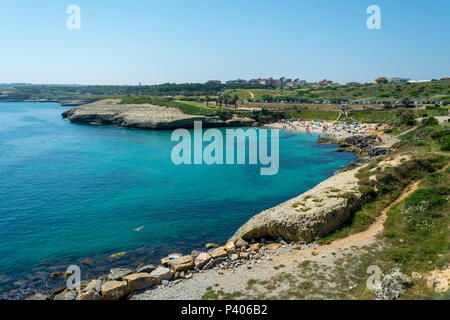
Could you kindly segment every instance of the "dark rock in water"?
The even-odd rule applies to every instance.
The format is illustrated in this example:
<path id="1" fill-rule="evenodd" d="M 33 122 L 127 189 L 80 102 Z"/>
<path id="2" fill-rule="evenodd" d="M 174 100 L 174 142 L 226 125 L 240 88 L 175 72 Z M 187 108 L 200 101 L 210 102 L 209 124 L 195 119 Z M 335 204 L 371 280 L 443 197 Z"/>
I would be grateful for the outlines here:
<path id="1" fill-rule="evenodd" d="M 370 162 L 372 158 L 368 157 L 364 157 L 366 158 L 362 158 L 355 161 L 350 162 L 349 164 L 335 171 L 334 174 L 337 174 L 350 170 L 360 167 Z"/>
<path id="2" fill-rule="evenodd" d="M 56 278 L 62 276 L 64 276 L 65 273 L 63 272 L 52 272 L 50 276 L 52 278 Z"/>

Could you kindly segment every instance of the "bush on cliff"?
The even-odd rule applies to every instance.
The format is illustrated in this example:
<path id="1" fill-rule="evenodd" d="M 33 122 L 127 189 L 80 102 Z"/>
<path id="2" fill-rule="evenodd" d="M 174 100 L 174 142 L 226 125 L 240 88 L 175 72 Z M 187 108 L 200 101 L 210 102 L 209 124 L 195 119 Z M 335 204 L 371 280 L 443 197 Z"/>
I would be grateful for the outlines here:
<path id="1" fill-rule="evenodd" d="M 440 142 L 441 147 L 441 151 L 450 151 L 450 136 L 448 133 L 447 135 L 441 138 L 439 142 Z"/>
<path id="2" fill-rule="evenodd" d="M 396 167 L 390 167 L 383 169 L 379 168 L 375 162 L 360 170 L 356 175 L 359 179 L 359 190 L 367 202 L 356 212 L 340 227 L 327 236 L 319 240 L 320 243 L 325 244 L 331 243 L 333 240 L 366 230 L 375 220 L 381 214 L 382 210 L 395 201 L 410 183 L 423 177 L 427 174 L 432 173 L 443 166 L 447 161 L 444 156 L 434 155 L 416 155 L 415 159 L 407 161 Z M 376 179 L 373 179 L 374 175 Z"/>
<path id="3" fill-rule="evenodd" d="M 171 107 L 176 108 L 186 114 L 195 115 L 209 115 L 212 113 L 212 109 L 208 108 L 204 108 L 190 104 L 181 102 L 171 101 L 173 99 L 148 96 L 127 96 L 129 97 L 122 98 L 120 104 L 149 104 L 158 106 Z"/>
<path id="4" fill-rule="evenodd" d="M 402 265 L 402 268 L 408 271 L 427 271 L 445 265 L 448 257 L 442 253 L 448 252 L 447 230 L 449 221 L 449 214 L 450 210 L 448 198 L 450 194 L 450 189 L 448 185 L 450 178 L 448 172 L 441 183 L 436 186 L 434 182 L 427 181 L 422 186 L 401 203 L 393 207 L 388 213 L 388 218 L 385 224 L 385 229 L 384 234 L 392 245 L 386 252 L 388 258 L 393 261 Z"/>

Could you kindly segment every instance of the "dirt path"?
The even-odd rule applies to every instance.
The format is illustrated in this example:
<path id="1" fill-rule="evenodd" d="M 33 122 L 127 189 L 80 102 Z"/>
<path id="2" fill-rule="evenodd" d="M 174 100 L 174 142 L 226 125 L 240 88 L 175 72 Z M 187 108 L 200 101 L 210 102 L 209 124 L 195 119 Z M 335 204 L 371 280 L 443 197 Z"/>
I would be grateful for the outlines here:
<path id="1" fill-rule="evenodd" d="M 330 245 L 309 245 L 301 248 L 294 244 L 285 245 L 275 251 L 265 250 L 260 251 L 260 258 L 232 270 L 213 270 L 202 271 L 189 279 L 168 287 L 160 286 L 136 295 L 132 299 L 146 300 L 159 299 L 201 299 L 208 291 L 213 299 L 230 297 L 217 294 L 221 292 L 227 294 L 240 294 L 235 298 L 282 299 L 334 299 L 339 298 L 346 299 L 358 296 L 358 287 L 367 277 L 367 266 L 363 263 L 368 261 L 370 256 L 383 247 L 376 236 L 383 230 L 383 225 L 387 217 L 387 213 L 393 206 L 402 201 L 418 188 L 420 181 L 417 181 L 406 188 L 404 193 L 390 205 L 384 209 L 375 222 L 366 231 L 333 241 Z"/>
<path id="2" fill-rule="evenodd" d="M 408 190 L 406 192 L 402 193 L 400 197 L 383 210 L 381 214 L 371 226 L 366 230 L 362 232 L 355 234 L 349 236 L 344 238 L 335 240 L 331 244 L 319 246 L 314 250 L 319 252 L 339 249 L 346 248 L 359 245 L 362 243 L 366 244 L 372 240 L 375 240 L 375 238 L 383 229 L 383 225 L 387 218 L 387 212 L 395 205 L 402 201 L 414 192 L 418 187 L 420 183 L 420 180 L 405 188 Z"/>
<path id="3" fill-rule="evenodd" d="M 251 91 L 248 91 L 248 92 L 251 96 L 251 97 L 253 100 L 255 96 L 254 95 Z"/>
<path id="4" fill-rule="evenodd" d="M 397 137 L 405 135 L 408 133 L 413 131 L 417 129 L 419 126 L 417 125 L 398 134 Z"/>

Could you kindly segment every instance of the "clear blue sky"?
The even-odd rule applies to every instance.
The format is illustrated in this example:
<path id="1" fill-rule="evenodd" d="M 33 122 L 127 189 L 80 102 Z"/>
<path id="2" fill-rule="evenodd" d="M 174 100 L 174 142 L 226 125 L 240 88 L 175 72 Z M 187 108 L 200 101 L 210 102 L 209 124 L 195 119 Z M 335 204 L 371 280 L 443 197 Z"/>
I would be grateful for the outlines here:
<path id="1" fill-rule="evenodd" d="M 347 0 L 343 1 L 329 0 L 140 0 L 1 0 L 0 5 L 0 83 L 13 82 L 103 84 L 153 84 L 167 82 L 203 82 L 211 79 L 226 80 L 238 78 L 275 77 L 283 76 L 314 81 L 326 78 L 341 82 L 356 81 L 367 82 L 379 76 L 397 76 L 415 79 L 426 79 L 450 76 L 450 0 Z M 81 7 L 81 30 L 73 31 L 66 29 L 66 9 L 71 3 Z M 366 8 L 372 4 L 380 5 L 382 30 L 368 30 Z"/>

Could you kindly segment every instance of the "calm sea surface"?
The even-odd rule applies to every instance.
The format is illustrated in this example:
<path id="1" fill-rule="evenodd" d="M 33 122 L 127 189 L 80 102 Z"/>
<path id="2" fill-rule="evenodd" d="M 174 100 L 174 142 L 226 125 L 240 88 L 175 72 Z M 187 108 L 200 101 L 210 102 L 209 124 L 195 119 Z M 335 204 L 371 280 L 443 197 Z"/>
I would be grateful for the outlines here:
<path id="1" fill-rule="evenodd" d="M 171 132 L 160 132 L 129 130 L 112 126 L 77 125 L 61 118 L 61 113 L 66 109 L 55 103 L 0 103 L 0 295 L 17 297 L 38 290 L 49 290 L 58 280 L 49 279 L 49 273 L 90 258 L 90 264 L 82 267 L 83 278 L 106 270 L 110 266 L 136 265 L 140 262 L 154 262 L 164 254 L 176 251 L 187 253 L 196 248 L 202 248 L 206 242 L 223 243 L 254 214 L 287 200 L 311 188 L 332 175 L 334 170 L 356 159 L 354 154 L 333 152 L 335 146 L 316 144 L 317 136 L 280 131 L 280 169 L 278 175 L 261 177 L 259 165 L 173 165 L 170 155 L 175 143 L 170 140 Z M 109 258 L 108 254 L 127 251 L 126 256 L 116 259 Z M 133 231 L 143 225 L 141 232 Z"/>

